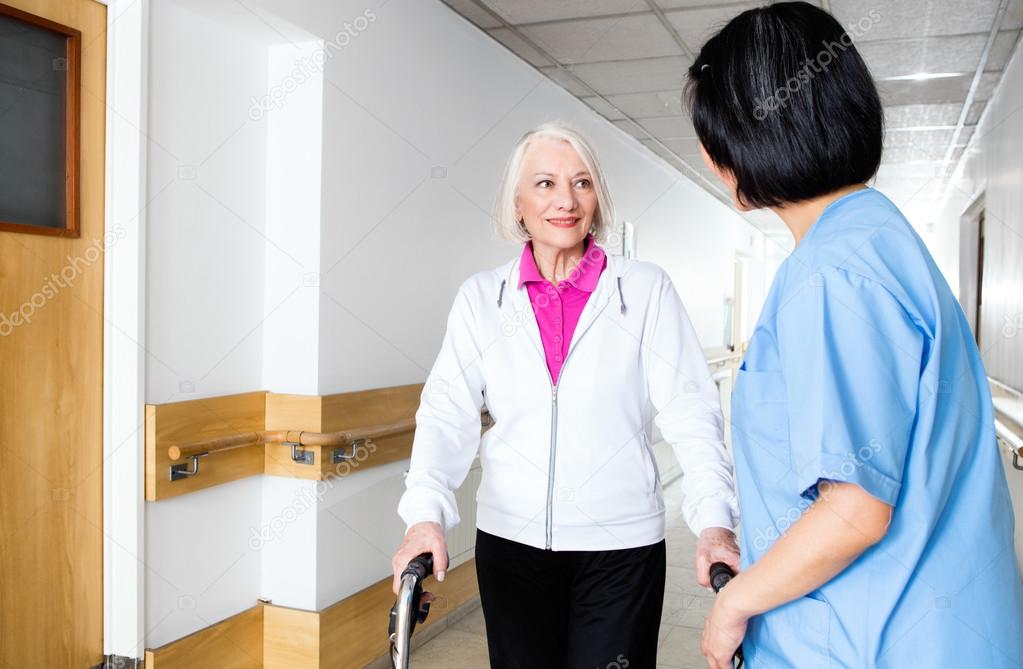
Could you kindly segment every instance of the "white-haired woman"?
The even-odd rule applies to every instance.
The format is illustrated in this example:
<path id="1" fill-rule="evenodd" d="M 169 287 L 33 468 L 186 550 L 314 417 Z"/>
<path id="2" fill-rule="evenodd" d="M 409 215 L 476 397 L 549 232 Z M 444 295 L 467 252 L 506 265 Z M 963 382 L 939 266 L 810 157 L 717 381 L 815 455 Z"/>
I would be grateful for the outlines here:
<path id="1" fill-rule="evenodd" d="M 738 570 L 738 551 L 734 539 L 737 509 L 730 463 L 722 444 L 722 422 L 716 390 L 699 343 L 672 283 L 658 266 L 606 254 L 600 246 L 615 222 L 611 198 L 591 147 L 575 130 L 549 123 L 526 134 L 516 146 L 507 165 L 498 196 L 496 222 L 501 237 L 524 244 L 519 255 L 503 266 L 471 276 L 458 290 L 440 352 L 423 390 L 406 489 L 397 509 L 409 528 L 393 560 L 395 584 L 408 561 L 421 552 L 432 552 L 439 581 L 447 568 L 445 533 L 460 521 L 453 491 L 463 482 L 478 449 L 483 470 L 478 494 L 476 568 L 493 668 L 654 667 L 665 580 L 665 507 L 651 448 L 652 417 L 683 466 L 683 517 L 699 538 L 696 565 L 697 582 L 707 586 L 709 565 L 720 560 Z M 496 423 L 480 439 L 480 410 L 485 404 Z"/>

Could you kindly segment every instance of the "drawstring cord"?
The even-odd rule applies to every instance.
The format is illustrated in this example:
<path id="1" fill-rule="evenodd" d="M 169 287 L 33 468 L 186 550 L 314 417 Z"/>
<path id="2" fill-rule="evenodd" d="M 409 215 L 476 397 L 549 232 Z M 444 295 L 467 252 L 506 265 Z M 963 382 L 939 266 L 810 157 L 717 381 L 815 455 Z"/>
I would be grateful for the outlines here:
<path id="1" fill-rule="evenodd" d="M 504 288 L 505 288 L 506 280 L 502 280 L 500 288 L 499 296 L 497 302 L 499 309 L 502 305 Z"/>
<path id="2" fill-rule="evenodd" d="M 620 303 L 620 313 L 625 314 L 627 309 L 624 300 L 622 292 L 621 281 L 621 276 L 617 276 L 617 287 L 619 295 Z"/>

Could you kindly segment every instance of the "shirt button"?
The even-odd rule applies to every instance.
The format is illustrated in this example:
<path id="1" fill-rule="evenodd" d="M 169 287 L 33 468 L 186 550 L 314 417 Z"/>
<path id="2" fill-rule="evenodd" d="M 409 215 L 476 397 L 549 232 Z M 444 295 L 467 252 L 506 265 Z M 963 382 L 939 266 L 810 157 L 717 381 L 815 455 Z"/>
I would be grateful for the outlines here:
<path id="1" fill-rule="evenodd" d="M 561 341 L 561 337 L 559 336 L 555 336 L 554 339 L 555 342 L 557 343 Z"/>
<path id="2" fill-rule="evenodd" d="M 555 318 L 554 321 L 555 324 L 559 324 L 560 326 L 561 320 L 560 318 Z"/>
<path id="3" fill-rule="evenodd" d="M 563 357 L 559 355 L 555 355 L 555 361 L 560 362 L 561 362 L 562 358 Z"/>

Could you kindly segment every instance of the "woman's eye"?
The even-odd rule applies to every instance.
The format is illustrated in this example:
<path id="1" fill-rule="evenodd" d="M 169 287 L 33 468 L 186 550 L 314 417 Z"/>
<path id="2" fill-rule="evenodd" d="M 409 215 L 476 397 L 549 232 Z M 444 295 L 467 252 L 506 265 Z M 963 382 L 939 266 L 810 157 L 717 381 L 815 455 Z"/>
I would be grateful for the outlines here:
<path id="1" fill-rule="evenodd" d="M 582 188 L 589 188 L 591 185 L 591 181 L 588 179 L 581 179 L 576 182 L 576 186 Z"/>
<path id="2" fill-rule="evenodd" d="M 547 188 L 552 186 L 553 182 L 550 180 L 543 180 L 537 183 L 537 185 L 543 188 Z"/>

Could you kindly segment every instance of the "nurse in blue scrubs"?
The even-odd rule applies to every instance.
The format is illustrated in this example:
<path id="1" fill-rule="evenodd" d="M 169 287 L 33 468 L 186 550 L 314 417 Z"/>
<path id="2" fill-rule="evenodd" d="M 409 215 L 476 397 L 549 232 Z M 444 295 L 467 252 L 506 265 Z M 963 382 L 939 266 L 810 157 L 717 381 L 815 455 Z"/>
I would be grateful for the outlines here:
<path id="1" fill-rule="evenodd" d="M 742 521 L 742 572 L 722 591 L 707 619 L 702 648 L 712 669 L 728 667 L 740 642 L 749 668 L 1023 668 L 1023 587 L 1013 547 L 1013 515 L 993 429 L 993 413 L 983 364 L 961 309 L 920 238 L 892 201 L 866 184 L 877 171 L 882 153 L 883 113 L 874 82 L 846 30 L 825 11 L 806 3 L 781 3 L 747 11 L 735 18 L 704 46 L 688 74 L 687 101 L 707 162 L 732 191 L 738 209 L 771 208 L 795 236 L 795 249 L 778 270 L 740 371 L 733 396 L 732 429 Z"/>

